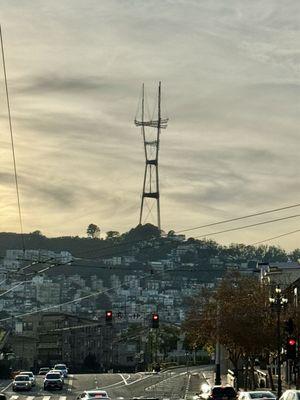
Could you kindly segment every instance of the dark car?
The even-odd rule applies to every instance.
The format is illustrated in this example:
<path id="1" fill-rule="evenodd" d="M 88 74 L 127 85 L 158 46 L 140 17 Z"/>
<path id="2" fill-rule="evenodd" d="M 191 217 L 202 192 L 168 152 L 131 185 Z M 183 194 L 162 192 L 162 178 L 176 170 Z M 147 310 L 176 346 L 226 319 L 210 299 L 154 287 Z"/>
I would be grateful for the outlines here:
<path id="1" fill-rule="evenodd" d="M 44 390 L 57 389 L 61 390 L 63 387 L 63 381 L 60 373 L 59 372 L 49 371 L 45 377 L 44 382 Z"/>
<path id="2" fill-rule="evenodd" d="M 212 387 L 208 397 L 208 400 L 236 400 L 237 398 L 237 393 L 233 387 L 231 386 L 215 386 L 213 387 Z"/>
<path id="3" fill-rule="evenodd" d="M 0 394 L 0 400 L 6 400 L 6 398 L 5 394 L 1 393 Z"/>

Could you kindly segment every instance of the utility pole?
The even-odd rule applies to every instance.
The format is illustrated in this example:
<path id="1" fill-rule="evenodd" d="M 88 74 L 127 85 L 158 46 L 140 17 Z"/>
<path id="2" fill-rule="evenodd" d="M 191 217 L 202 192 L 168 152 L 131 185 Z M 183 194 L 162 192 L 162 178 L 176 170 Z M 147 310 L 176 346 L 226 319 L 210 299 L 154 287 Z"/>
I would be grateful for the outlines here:
<path id="1" fill-rule="evenodd" d="M 142 86 L 141 119 L 137 120 L 137 115 L 134 122 L 136 126 L 141 127 L 141 131 L 144 145 L 145 163 L 141 204 L 139 220 L 139 224 L 142 224 L 143 215 L 145 203 L 145 198 L 156 200 L 157 214 L 157 225 L 159 230 L 161 230 L 160 199 L 158 161 L 161 129 L 167 129 L 168 118 L 161 118 L 161 82 L 159 82 L 158 93 L 158 107 L 157 105 L 158 112 L 156 120 L 150 119 L 145 122 L 145 94 L 144 83 Z M 149 132 L 151 128 L 157 130 L 154 135 Z M 149 130 L 145 131 L 147 127 Z"/>
<path id="2" fill-rule="evenodd" d="M 278 399 L 281 397 L 282 393 L 282 388 L 281 365 L 281 352 L 282 348 L 281 327 L 281 312 L 284 307 L 286 307 L 288 301 L 284 296 L 283 298 L 282 292 L 279 286 L 277 286 L 275 290 L 275 297 L 269 299 L 271 306 L 271 308 L 275 310 L 276 311 L 277 319 L 276 327 L 277 345 L 277 374 L 278 378 L 277 391 L 277 395 Z"/>
<path id="3" fill-rule="evenodd" d="M 220 310 L 219 303 L 217 306 L 217 339 L 215 351 L 215 385 L 221 385 L 221 377 L 220 358 L 220 344 L 219 340 L 220 324 L 220 317 L 219 319 Z"/>

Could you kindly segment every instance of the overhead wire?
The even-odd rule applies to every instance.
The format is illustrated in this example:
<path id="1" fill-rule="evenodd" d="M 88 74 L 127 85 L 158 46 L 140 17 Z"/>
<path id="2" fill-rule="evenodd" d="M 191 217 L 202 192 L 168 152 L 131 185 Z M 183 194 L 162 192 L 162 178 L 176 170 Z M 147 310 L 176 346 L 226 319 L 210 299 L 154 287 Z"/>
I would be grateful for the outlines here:
<path id="1" fill-rule="evenodd" d="M 182 233 L 190 231 L 218 225 L 237 221 L 267 214 L 277 212 L 294 208 L 299 207 L 300 207 L 300 203 L 296 203 L 296 204 L 286 206 L 273 209 L 271 209 L 259 212 L 253 213 L 239 217 L 232 218 L 215 222 L 202 225 L 189 228 L 175 231 L 176 234 Z"/>
<path id="2" fill-rule="evenodd" d="M 220 231 L 208 233 L 209 234 L 199 235 L 198 235 L 193 238 L 199 238 L 203 237 L 212 236 L 224 233 L 245 229 L 250 227 L 254 227 L 272 223 L 276 222 L 300 217 L 300 214 L 296 214 L 290 216 L 274 219 L 256 223 L 242 226 L 240 227 L 232 228 Z"/>
<path id="3" fill-rule="evenodd" d="M 264 243 L 268 241 L 271 241 L 275 239 L 291 235 L 292 234 L 294 234 L 300 232 L 300 229 L 299 229 L 292 231 L 288 232 L 275 236 L 262 240 L 255 242 L 251 243 L 250 245 L 254 246 L 259 244 Z"/>
<path id="4" fill-rule="evenodd" d="M 17 199 L 19 218 L 22 246 L 23 252 L 25 252 L 25 242 L 24 238 L 23 225 L 21 207 L 19 190 L 18 177 L 16 163 L 16 159 L 14 143 L 14 138 L 12 125 L 11 110 L 9 97 L 7 76 L 5 59 L 2 29 L 0 24 L 0 32 L 1 50 L 2 56 L 3 70 L 5 85 L 6 97 L 8 116 L 10 135 L 13 160 L 14 174 Z"/>

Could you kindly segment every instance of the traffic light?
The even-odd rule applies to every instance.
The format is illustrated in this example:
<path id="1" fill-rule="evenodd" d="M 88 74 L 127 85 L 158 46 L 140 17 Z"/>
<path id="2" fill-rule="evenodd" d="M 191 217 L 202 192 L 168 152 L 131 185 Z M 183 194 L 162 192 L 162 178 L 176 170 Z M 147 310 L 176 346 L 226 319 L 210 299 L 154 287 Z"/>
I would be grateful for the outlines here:
<path id="1" fill-rule="evenodd" d="M 113 314 L 111 310 L 109 310 L 105 312 L 105 318 L 106 324 L 112 324 L 112 320 Z"/>
<path id="2" fill-rule="evenodd" d="M 157 313 L 153 313 L 155 314 L 152 314 L 152 328 L 154 329 L 158 329 L 159 327 L 159 315 Z"/>
<path id="3" fill-rule="evenodd" d="M 285 330 L 289 335 L 293 334 L 294 330 L 294 323 L 292 319 L 290 317 L 289 319 L 285 321 Z"/>
<path id="4" fill-rule="evenodd" d="M 287 359 L 292 360 L 296 359 L 296 351 L 297 343 L 295 338 L 291 337 L 290 336 L 287 340 L 286 355 Z"/>

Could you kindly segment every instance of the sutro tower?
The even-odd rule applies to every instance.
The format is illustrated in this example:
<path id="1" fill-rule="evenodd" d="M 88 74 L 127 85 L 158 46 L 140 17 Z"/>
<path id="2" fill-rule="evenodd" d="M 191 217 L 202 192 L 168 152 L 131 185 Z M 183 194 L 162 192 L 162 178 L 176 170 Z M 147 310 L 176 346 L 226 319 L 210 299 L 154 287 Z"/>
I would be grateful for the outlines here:
<path id="1" fill-rule="evenodd" d="M 159 82 L 158 90 L 157 119 L 153 119 L 145 120 L 145 102 L 144 83 L 142 89 L 141 120 L 135 119 L 135 125 L 141 127 L 141 131 L 143 139 L 145 156 L 145 165 L 142 196 L 139 221 L 139 224 L 142 224 L 142 221 L 145 203 L 145 197 L 155 201 L 156 201 L 157 213 L 157 225 L 160 231 L 161 227 L 160 206 L 159 175 L 158 168 L 158 161 L 160 138 L 161 129 L 167 129 L 168 118 L 161 118 L 161 82 Z M 150 213 L 154 204 L 149 209 L 149 213 Z"/>

